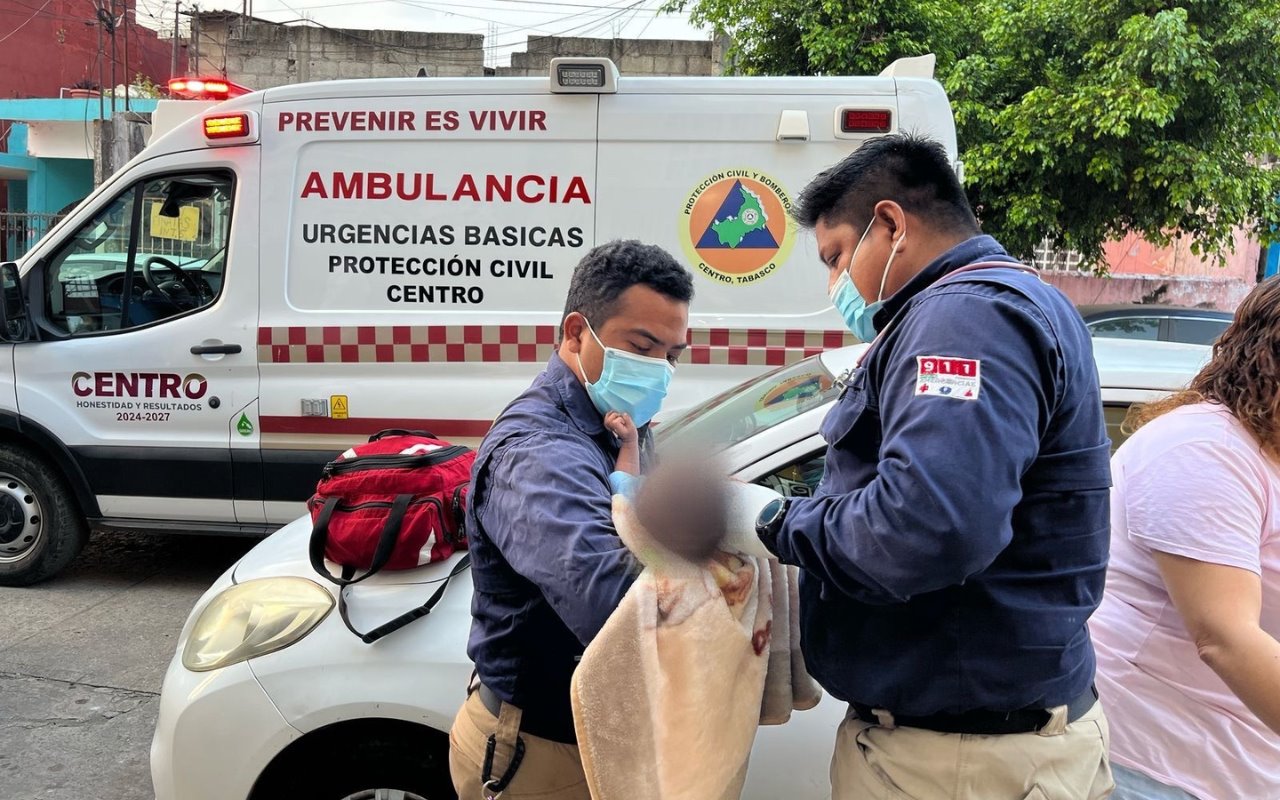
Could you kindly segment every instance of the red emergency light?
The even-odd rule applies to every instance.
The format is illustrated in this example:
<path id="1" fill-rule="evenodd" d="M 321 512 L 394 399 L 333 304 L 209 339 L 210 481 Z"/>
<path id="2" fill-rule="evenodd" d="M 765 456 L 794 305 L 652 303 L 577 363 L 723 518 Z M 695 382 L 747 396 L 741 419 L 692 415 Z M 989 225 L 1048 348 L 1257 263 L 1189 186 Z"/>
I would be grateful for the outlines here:
<path id="1" fill-rule="evenodd" d="M 844 109 L 841 118 L 841 131 L 847 133 L 889 133 L 892 129 L 892 113 L 888 110 L 858 109 Z"/>
<path id="2" fill-rule="evenodd" d="M 171 79 L 168 84 L 170 95 L 176 98 L 199 100 L 224 100 L 251 93 L 251 89 L 237 84 L 224 78 L 194 78 L 184 77 Z"/>

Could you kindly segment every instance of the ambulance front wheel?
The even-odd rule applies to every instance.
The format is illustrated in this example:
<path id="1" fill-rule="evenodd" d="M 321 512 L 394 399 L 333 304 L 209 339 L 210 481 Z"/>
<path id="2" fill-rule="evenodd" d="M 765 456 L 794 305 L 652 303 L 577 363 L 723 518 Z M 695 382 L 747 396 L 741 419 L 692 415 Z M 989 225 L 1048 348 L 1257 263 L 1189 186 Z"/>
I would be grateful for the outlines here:
<path id="1" fill-rule="evenodd" d="M 88 527 L 62 476 L 46 462 L 21 447 L 0 444 L 0 586 L 27 586 L 49 578 L 69 565 L 84 547 L 88 537 Z"/>

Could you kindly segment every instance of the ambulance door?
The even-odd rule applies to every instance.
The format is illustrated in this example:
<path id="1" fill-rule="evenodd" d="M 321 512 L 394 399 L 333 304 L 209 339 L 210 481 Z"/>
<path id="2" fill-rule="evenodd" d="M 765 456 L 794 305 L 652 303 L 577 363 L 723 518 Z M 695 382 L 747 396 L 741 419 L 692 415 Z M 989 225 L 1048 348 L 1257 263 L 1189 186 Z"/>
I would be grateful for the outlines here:
<path id="1" fill-rule="evenodd" d="M 547 362 L 554 347 L 572 269 L 593 244 L 597 172 L 595 160 L 597 101 L 595 95 L 550 95 L 540 86 L 519 83 L 522 94 L 463 94 L 283 100 L 264 104 L 263 208 L 289 210 L 261 226 L 262 311 L 258 358 L 262 369 L 261 429 L 266 511 L 271 522 L 298 516 L 324 462 L 383 428 L 424 429 L 455 442 L 475 445 L 504 406 L 525 389 Z M 482 92 L 490 84 L 478 80 L 467 88 Z"/>
<path id="2" fill-rule="evenodd" d="M 243 411 L 257 395 L 258 376 L 254 348 L 258 300 L 254 241 L 232 233 L 237 216 L 256 217 L 256 160 L 230 148 L 193 167 L 189 153 L 153 159 L 118 191 L 79 213 L 71 232 L 38 258 L 32 278 L 31 311 L 41 339 L 14 348 L 19 410 L 24 421 L 44 427 L 69 450 L 107 520 L 158 528 L 169 522 L 216 530 L 236 523 L 230 439 Z"/>
<path id="3" fill-rule="evenodd" d="M 626 236 L 662 245 L 689 267 L 696 277 L 690 322 L 691 349 L 679 370 L 664 412 L 673 413 L 769 368 L 791 363 L 829 347 L 855 343 L 826 297 L 826 280 L 810 235 L 801 235 L 788 215 L 798 193 L 816 173 L 840 160 L 873 134 L 840 131 L 843 111 L 859 109 L 877 113 L 873 120 L 897 126 L 897 95 L 891 78 L 809 79 L 722 81 L 742 92 L 673 94 L 623 92 L 601 96 L 597 242 Z"/>

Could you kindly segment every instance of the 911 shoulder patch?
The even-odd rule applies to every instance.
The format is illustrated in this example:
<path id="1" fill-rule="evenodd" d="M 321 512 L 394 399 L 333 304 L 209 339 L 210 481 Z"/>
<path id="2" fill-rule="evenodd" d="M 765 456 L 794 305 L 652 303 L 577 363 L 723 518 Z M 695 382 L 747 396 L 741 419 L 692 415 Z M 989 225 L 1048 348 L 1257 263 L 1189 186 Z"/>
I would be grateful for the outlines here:
<path id="1" fill-rule="evenodd" d="M 981 390 L 981 360 L 945 356 L 917 356 L 918 368 L 915 395 L 920 396 L 932 395 L 961 400 L 977 400 Z"/>

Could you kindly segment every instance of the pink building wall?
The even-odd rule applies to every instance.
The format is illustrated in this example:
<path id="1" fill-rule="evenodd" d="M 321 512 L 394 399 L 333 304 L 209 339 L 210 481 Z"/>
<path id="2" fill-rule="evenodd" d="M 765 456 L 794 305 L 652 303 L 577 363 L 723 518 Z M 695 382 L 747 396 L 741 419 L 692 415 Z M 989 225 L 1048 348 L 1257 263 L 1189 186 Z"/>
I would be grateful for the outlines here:
<path id="1" fill-rule="evenodd" d="M 10 1 L 0 0 L 0 32 L 12 31 L 0 47 L 0 98 L 58 97 L 61 89 L 86 80 L 109 86 L 112 74 L 110 38 L 103 37 L 103 54 L 101 66 L 97 55 L 101 30 L 96 21 L 95 0 L 51 0 L 43 5 L 35 0 Z M 118 30 L 115 55 L 117 83 L 128 83 L 141 74 L 162 85 L 169 78 L 171 41 L 160 39 L 155 31 L 136 23 L 135 0 L 125 0 L 116 7 L 127 15 L 127 23 Z M 167 8 L 172 15 L 173 3 L 162 3 Z M 128 35 L 127 62 L 124 38 Z"/>
<path id="2" fill-rule="evenodd" d="M 1111 277 L 1099 278 L 1080 273 L 1046 272 L 1046 279 L 1061 289 L 1077 304 L 1146 302 L 1233 310 L 1256 283 L 1261 247 L 1242 229 L 1235 234 L 1235 246 L 1221 268 L 1213 258 L 1200 258 L 1193 254 L 1188 239 L 1178 239 L 1169 247 L 1157 247 L 1132 234 L 1119 241 L 1104 245 L 1104 253 L 1110 268 Z"/>

